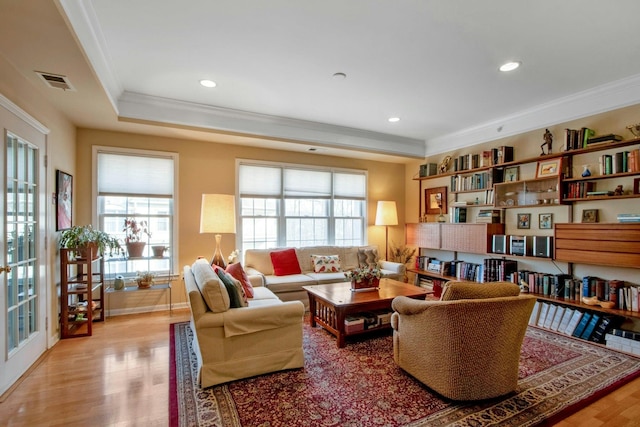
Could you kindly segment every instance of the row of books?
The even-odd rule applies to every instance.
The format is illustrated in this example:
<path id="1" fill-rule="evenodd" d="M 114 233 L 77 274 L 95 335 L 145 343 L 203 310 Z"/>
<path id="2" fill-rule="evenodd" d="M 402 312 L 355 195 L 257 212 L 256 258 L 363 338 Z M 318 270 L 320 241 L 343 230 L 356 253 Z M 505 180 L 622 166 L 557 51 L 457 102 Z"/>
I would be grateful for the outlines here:
<path id="1" fill-rule="evenodd" d="M 565 151 L 567 151 L 585 148 L 597 144 L 614 142 L 623 140 L 621 136 L 612 134 L 595 137 L 595 131 L 589 128 L 584 127 L 580 129 L 565 129 L 564 141 L 565 147 Z"/>
<path id="2" fill-rule="evenodd" d="M 483 281 L 483 265 L 459 260 L 444 261 L 426 256 L 417 256 L 415 265 L 417 269 L 423 270 L 445 276 L 455 277 L 461 280 L 467 280 L 481 282 Z"/>
<path id="3" fill-rule="evenodd" d="M 511 280 L 513 273 L 517 272 L 518 265 L 516 260 L 500 259 L 488 258 L 484 260 L 484 275 L 483 282 L 500 281 L 514 281 Z"/>
<path id="4" fill-rule="evenodd" d="M 612 154 L 604 154 L 598 157 L 598 167 L 600 175 L 610 175 L 614 174 L 640 171 L 640 149 L 635 149 L 630 151 L 623 151 Z"/>
<path id="5" fill-rule="evenodd" d="M 481 167 L 486 167 L 510 162 L 514 160 L 514 150 L 512 146 L 499 146 L 501 147 L 485 150 L 480 154 L 470 154 L 462 155 L 457 158 L 453 159 L 453 163 L 454 171 L 460 171 L 469 170 Z"/>
<path id="6" fill-rule="evenodd" d="M 621 323 L 622 318 L 618 316 L 608 315 L 597 312 L 588 312 L 547 302 L 537 301 L 529 319 L 529 325 L 535 326 L 557 332 L 566 335 L 598 343 L 604 343 L 606 334 Z"/>
<path id="7" fill-rule="evenodd" d="M 572 182 L 568 183 L 566 193 L 564 194 L 564 198 L 585 198 L 591 193 L 595 190 L 595 182 L 589 181 L 583 181 L 581 182 Z"/>
<path id="8" fill-rule="evenodd" d="M 490 171 L 480 172 L 465 176 L 459 175 L 452 175 L 450 181 L 450 185 L 451 191 L 463 191 L 487 189 L 492 187 L 494 183 L 499 183 L 503 181 L 503 169 L 491 169 Z"/>

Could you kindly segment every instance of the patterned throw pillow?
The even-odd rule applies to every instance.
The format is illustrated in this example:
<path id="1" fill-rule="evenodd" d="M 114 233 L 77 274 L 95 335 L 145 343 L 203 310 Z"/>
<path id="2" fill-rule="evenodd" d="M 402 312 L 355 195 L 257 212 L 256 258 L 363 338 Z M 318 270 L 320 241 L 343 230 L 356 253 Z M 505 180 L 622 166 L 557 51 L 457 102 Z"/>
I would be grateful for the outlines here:
<path id="1" fill-rule="evenodd" d="M 315 273 L 325 273 L 342 272 L 341 268 L 339 255 L 311 255 L 313 269 Z"/>
<path id="2" fill-rule="evenodd" d="M 358 255 L 359 267 L 364 268 L 368 267 L 375 268 L 378 264 L 379 258 L 377 249 L 358 249 Z"/>

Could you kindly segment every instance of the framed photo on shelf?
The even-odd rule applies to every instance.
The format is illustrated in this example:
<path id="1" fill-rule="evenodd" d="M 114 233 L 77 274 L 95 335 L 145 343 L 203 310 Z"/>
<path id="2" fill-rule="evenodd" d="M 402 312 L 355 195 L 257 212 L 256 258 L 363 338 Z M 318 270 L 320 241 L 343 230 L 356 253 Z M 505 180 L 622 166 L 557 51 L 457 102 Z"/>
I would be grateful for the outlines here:
<path id="1" fill-rule="evenodd" d="M 508 182 L 517 181 L 519 180 L 519 166 L 514 166 L 510 167 L 506 167 L 504 170 L 504 182 Z"/>
<path id="2" fill-rule="evenodd" d="M 539 214 L 539 229 L 552 229 L 553 225 L 552 218 L 552 213 L 541 213 L 543 214 Z"/>
<path id="3" fill-rule="evenodd" d="M 548 177 L 553 176 L 558 176 L 560 172 L 561 166 L 561 158 L 552 159 L 538 162 L 537 169 L 536 178 Z"/>
<path id="4" fill-rule="evenodd" d="M 525 214 L 517 214 L 517 228 L 520 229 L 528 229 L 530 228 L 530 224 L 531 214 L 527 213 Z"/>
<path id="5" fill-rule="evenodd" d="M 56 172 L 56 231 L 67 229 L 72 226 L 72 201 L 73 179 L 72 175 L 66 173 L 58 169 Z"/>
<path id="6" fill-rule="evenodd" d="M 582 212 L 582 223 L 597 223 L 598 221 L 598 209 L 584 209 Z"/>
<path id="7" fill-rule="evenodd" d="M 425 189 L 425 214 L 447 214 L 447 187 L 445 186 L 443 187 L 431 188 Z"/>

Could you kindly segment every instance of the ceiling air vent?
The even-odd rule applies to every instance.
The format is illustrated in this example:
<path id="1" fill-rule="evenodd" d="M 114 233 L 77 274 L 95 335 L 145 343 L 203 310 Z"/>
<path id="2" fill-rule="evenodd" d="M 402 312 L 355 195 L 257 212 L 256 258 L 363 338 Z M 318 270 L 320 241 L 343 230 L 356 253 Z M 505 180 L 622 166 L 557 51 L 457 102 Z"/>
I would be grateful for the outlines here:
<path id="1" fill-rule="evenodd" d="M 52 88 L 61 89 L 65 91 L 75 91 L 74 87 L 71 85 L 66 76 L 58 75 L 44 72 L 36 71 L 36 73 L 42 78 L 46 85 Z"/>

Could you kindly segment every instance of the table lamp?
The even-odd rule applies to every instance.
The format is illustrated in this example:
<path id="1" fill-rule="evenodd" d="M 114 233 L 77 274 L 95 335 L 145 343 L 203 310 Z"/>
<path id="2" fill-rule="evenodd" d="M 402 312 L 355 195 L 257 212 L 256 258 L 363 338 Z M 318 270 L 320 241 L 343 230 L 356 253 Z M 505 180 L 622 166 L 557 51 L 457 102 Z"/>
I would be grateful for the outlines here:
<path id="1" fill-rule="evenodd" d="M 211 263 L 212 265 L 216 265 L 222 268 L 226 268 L 226 263 L 221 251 L 221 233 L 236 233 L 235 202 L 235 198 L 233 195 L 217 194 L 202 194 L 200 226 L 200 233 L 215 233 L 216 247 Z"/>
<path id="2" fill-rule="evenodd" d="M 388 225 L 398 225 L 396 205 L 396 201 L 378 201 L 376 214 L 375 225 L 381 225 L 385 226 L 385 259 L 388 260 Z"/>

